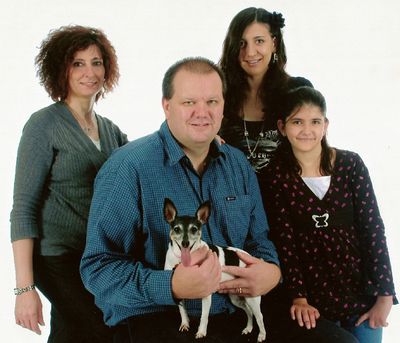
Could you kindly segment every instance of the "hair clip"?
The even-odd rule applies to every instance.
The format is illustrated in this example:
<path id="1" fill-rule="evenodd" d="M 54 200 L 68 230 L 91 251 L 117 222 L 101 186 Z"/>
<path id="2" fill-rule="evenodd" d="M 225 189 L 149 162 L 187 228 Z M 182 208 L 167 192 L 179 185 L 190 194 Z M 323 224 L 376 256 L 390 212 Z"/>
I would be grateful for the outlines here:
<path id="1" fill-rule="evenodd" d="M 273 12 L 274 13 L 270 14 L 270 25 L 273 26 L 280 28 L 280 29 L 284 27 L 285 25 L 285 20 L 282 15 L 281 13 Z"/>

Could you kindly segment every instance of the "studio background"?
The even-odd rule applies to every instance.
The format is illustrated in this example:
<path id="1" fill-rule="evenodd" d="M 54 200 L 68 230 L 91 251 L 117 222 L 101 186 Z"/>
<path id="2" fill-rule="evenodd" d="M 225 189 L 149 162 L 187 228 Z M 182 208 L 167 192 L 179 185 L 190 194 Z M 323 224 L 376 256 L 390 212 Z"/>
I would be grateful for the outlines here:
<path id="1" fill-rule="evenodd" d="M 288 58 L 287 71 L 294 76 L 305 76 L 326 96 L 330 123 L 328 138 L 332 146 L 358 152 L 368 166 L 385 224 L 395 281 L 398 291 L 400 286 L 400 261 L 399 204 L 400 180 L 398 175 L 400 154 L 399 132 L 400 86 L 400 22 L 398 18 L 400 4 L 399 0 L 275 0 L 267 1 L 203 0 L 199 1 L 179 0 L 158 1 L 106 0 L 67 1 L 51 0 L 0 0 L 1 64 L 0 100 L 2 116 L 0 131 L 0 142 L 2 149 L 0 187 L 0 244 L 1 249 L 0 276 L 0 336 L 2 342 L 46 342 L 49 331 L 49 303 L 42 297 L 46 325 L 40 336 L 16 326 L 14 320 L 14 297 L 15 278 L 9 230 L 9 214 L 11 210 L 16 153 L 23 126 L 32 113 L 50 104 L 51 100 L 39 84 L 34 67 L 34 60 L 41 42 L 51 29 L 70 24 L 86 25 L 103 29 L 115 47 L 118 55 L 121 75 L 119 86 L 96 106 L 96 111 L 114 121 L 132 140 L 157 130 L 164 119 L 161 103 L 161 83 L 164 72 L 175 61 L 184 57 L 201 55 L 218 62 L 222 49 L 222 44 L 230 21 L 237 12 L 249 6 L 263 7 L 269 10 L 281 12 L 286 19 L 284 34 Z M 397 343 L 399 339 L 400 307 L 395 305 L 389 318 L 389 327 L 384 330 L 384 343 Z"/>

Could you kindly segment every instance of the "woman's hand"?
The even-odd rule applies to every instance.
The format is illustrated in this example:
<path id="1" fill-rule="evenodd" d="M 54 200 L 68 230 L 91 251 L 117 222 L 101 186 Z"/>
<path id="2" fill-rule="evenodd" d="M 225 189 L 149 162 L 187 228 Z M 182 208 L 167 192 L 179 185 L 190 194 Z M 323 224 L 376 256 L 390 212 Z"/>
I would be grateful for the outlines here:
<path id="1" fill-rule="evenodd" d="M 35 290 L 31 290 L 16 296 L 15 309 L 15 323 L 27 329 L 31 330 L 40 335 L 41 331 L 39 325 L 44 325 L 42 310 L 42 304 L 38 292 Z M 34 243 L 33 239 L 22 239 L 12 242 L 13 248 L 16 276 L 16 286 L 21 288 L 34 283 L 32 260 Z"/>
<path id="2" fill-rule="evenodd" d="M 319 311 L 313 306 L 309 305 L 306 298 L 295 298 L 292 305 L 290 309 L 291 318 L 295 320 L 297 319 L 298 324 L 302 327 L 305 325 L 307 329 L 316 328 L 316 322 L 320 315 Z"/>
<path id="3" fill-rule="evenodd" d="M 373 329 L 384 327 L 388 326 L 387 318 L 390 312 L 391 308 L 393 304 L 393 296 L 378 296 L 376 301 L 372 308 L 367 312 L 360 316 L 355 325 L 355 326 L 359 326 L 363 322 L 366 320 L 369 320 L 369 326 Z"/>
<path id="4" fill-rule="evenodd" d="M 44 324 L 42 309 L 42 304 L 39 295 L 36 290 L 32 290 L 16 296 L 15 309 L 15 319 L 16 323 L 22 327 L 30 330 L 40 335 L 41 331 L 39 325 L 43 326 Z"/>

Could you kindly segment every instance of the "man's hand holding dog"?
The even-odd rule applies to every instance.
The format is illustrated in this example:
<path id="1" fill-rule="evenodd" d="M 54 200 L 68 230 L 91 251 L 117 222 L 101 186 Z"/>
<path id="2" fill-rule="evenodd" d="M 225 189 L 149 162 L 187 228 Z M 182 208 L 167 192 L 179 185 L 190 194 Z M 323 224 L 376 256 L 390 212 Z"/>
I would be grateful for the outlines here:
<path id="1" fill-rule="evenodd" d="M 219 286 L 218 293 L 228 293 L 239 294 L 243 296 L 259 296 L 267 293 L 277 285 L 281 276 L 280 269 L 277 265 L 263 261 L 263 260 L 241 252 L 237 252 L 240 259 L 247 265 L 245 268 L 234 266 L 223 266 L 221 271 L 235 276 L 235 279 L 223 282 Z"/>
<path id="2" fill-rule="evenodd" d="M 214 292 L 216 292 L 219 287 L 221 276 L 221 267 L 217 255 L 206 247 L 199 249 L 192 253 L 191 260 L 191 266 L 185 268 L 181 263 L 176 267 L 172 279 L 172 290 L 173 294 L 176 299 L 194 299 L 203 298 Z"/>

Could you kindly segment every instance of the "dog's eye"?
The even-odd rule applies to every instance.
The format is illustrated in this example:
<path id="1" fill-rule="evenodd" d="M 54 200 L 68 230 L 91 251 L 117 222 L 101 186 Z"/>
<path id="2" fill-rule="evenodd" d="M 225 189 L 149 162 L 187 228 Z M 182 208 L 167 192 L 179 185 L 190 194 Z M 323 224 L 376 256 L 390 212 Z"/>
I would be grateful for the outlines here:
<path id="1" fill-rule="evenodd" d="M 181 231 L 180 227 L 179 226 L 175 226 L 173 229 L 175 233 L 179 234 Z"/>
<path id="2" fill-rule="evenodd" d="M 196 234 L 198 230 L 198 228 L 196 227 L 192 227 L 191 229 L 191 233 L 194 234 Z"/>

